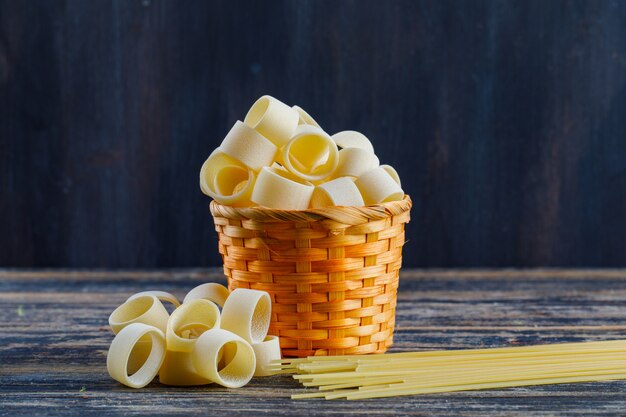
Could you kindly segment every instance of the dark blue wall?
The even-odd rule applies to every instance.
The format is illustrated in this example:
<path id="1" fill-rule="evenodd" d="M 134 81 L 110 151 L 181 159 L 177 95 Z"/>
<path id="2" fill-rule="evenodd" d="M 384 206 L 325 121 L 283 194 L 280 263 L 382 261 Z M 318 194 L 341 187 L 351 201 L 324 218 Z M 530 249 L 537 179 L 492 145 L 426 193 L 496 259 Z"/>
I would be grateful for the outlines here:
<path id="1" fill-rule="evenodd" d="M 220 261 L 206 199 L 197 186 L 199 166 L 232 125 L 258 96 L 268 93 L 309 110 L 330 133 L 346 129 L 360 130 L 371 138 L 382 161 L 396 166 L 415 204 L 404 259 L 407 266 L 626 266 L 626 1 L 207 1 L 107 0 L 29 1 L 0 0 L 0 266 L 146 267 L 219 265 Z"/>

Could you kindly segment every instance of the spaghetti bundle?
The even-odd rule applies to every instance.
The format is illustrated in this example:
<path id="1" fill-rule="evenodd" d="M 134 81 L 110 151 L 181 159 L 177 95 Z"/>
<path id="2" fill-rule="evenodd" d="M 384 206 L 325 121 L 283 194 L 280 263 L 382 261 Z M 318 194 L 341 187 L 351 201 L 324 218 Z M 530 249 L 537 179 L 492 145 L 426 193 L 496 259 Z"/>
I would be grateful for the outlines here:
<path id="1" fill-rule="evenodd" d="M 306 387 L 317 387 L 318 391 L 292 395 L 292 399 L 317 398 L 351 400 L 486 389 L 580 382 L 585 382 L 626 379 L 626 340 L 482 349 L 411 352 L 388 354 L 341 356 L 324 356 L 282 360 L 275 362 L 275 370 L 284 373 L 294 373 L 293 377 Z"/>

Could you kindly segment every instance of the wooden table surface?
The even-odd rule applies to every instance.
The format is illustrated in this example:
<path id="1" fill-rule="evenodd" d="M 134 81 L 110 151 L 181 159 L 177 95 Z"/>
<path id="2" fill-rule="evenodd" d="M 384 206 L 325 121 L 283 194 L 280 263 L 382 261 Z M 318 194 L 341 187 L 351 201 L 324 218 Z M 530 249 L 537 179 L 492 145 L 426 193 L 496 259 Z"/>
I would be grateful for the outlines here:
<path id="1" fill-rule="evenodd" d="M 108 314 L 134 292 L 151 289 L 169 291 L 182 297 L 187 290 L 203 282 L 224 281 L 220 270 L 132 271 L 24 271 L 0 270 L 0 415 L 78 415 L 82 416 L 156 414 L 181 415 L 236 415 L 265 413 L 269 415 L 361 415 L 366 412 L 373 415 L 482 415 L 487 414 L 526 415 L 618 414 L 626 411 L 626 382 L 618 381 L 443 394 L 360 401 L 289 400 L 289 395 L 303 390 L 290 376 L 257 378 L 244 388 L 232 390 L 211 386 L 188 388 L 169 387 L 154 383 L 141 390 L 133 390 L 120 385 L 108 376 L 105 365 L 107 348 L 113 337 L 107 326 Z M 616 339 L 626 337 L 626 270 L 404 270 L 401 277 L 394 351 L 501 346 Z"/>

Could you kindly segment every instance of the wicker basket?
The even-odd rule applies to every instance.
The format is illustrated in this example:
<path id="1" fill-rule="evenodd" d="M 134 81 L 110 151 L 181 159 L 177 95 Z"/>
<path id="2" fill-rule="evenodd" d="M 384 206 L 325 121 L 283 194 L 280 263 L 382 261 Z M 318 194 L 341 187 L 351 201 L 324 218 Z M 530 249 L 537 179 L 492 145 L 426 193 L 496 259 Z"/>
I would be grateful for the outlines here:
<path id="1" fill-rule="evenodd" d="M 212 201 L 210 208 L 219 237 L 219 247 L 230 289 L 247 288 L 268 291 L 273 301 L 270 334 L 279 335 L 283 356 L 336 355 L 382 353 L 392 344 L 399 273 L 402 257 L 402 247 L 405 241 L 404 224 L 408 222 L 411 202 L 408 195 L 403 200 L 365 207 L 332 207 L 299 211 L 289 211 L 260 208 L 234 208 Z"/>

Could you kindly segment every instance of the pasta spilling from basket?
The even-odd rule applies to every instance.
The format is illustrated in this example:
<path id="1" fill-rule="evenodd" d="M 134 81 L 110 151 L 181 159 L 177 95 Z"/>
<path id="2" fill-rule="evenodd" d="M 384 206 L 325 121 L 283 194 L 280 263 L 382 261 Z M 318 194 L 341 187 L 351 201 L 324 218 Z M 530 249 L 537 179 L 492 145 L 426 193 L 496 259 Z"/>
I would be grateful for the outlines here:
<path id="1" fill-rule="evenodd" d="M 221 204 L 236 207 L 262 206 L 275 209 L 294 210 L 332 206 L 364 206 L 400 200 L 404 197 L 399 176 L 393 167 L 380 164 L 373 147 L 367 137 L 357 131 L 343 131 L 329 136 L 311 116 L 298 106 L 291 107 L 268 95 L 258 98 L 242 121 L 237 121 L 228 133 L 218 148 L 214 150 L 202 166 L 200 173 L 200 187 L 203 192 Z"/>
<path id="2" fill-rule="evenodd" d="M 115 335 L 107 356 L 107 368 L 111 377 L 121 383 L 133 388 L 141 388 L 149 384 L 158 374 L 161 384 L 180 386 L 202 385 L 214 383 L 230 388 L 236 388 L 246 385 L 253 376 L 264 376 L 273 374 L 270 363 L 281 358 L 278 336 L 267 336 L 271 314 L 271 300 L 267 292 L 247 289 L 237 289 L 232 292 L 217 283 L 207 283 L 194 288 L 187 294 L 182 303 L 173 295 L 163 291 L 148 291 L 135 294 L 113 311 L 109 318 L 109 324 Z M 173 304 L 175 308 L 170 315 L 164 306 L 163 301 Z"/>

